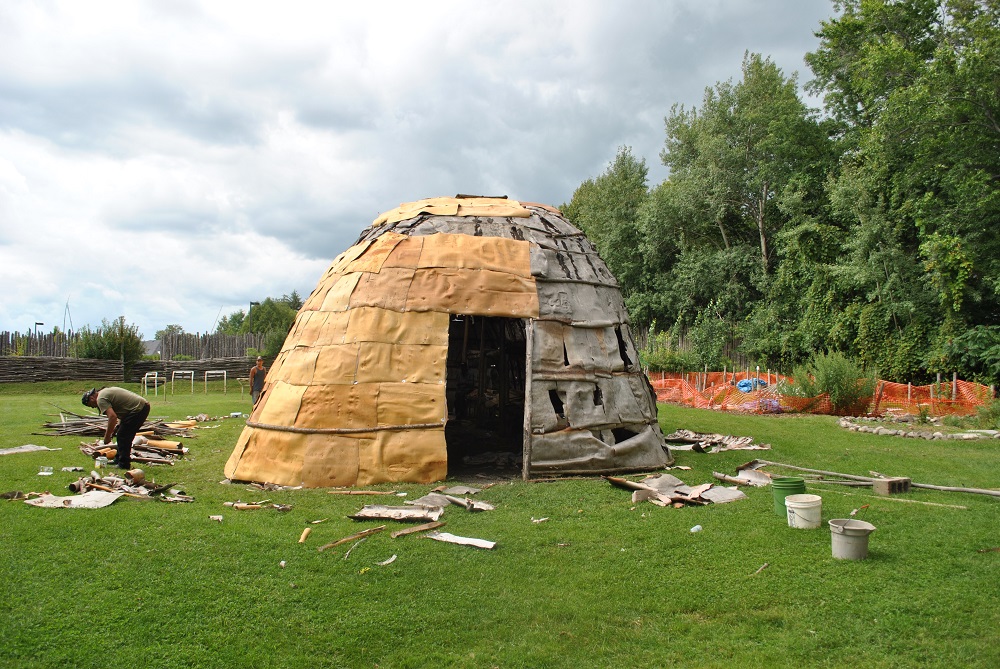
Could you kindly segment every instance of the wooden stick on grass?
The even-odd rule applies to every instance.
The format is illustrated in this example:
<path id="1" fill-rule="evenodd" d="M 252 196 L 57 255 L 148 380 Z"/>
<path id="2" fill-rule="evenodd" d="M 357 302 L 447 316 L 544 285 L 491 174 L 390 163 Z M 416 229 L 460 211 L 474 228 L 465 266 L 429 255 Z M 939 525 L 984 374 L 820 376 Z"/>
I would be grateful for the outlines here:
<path id="1" fill-rule="evenodd" d="M 446 524 L 444 521 L 436 521 L 434 522 L 426 523 L 396 531 L 390 534 L 391 539 L 414 533 L 435 529 L 442 527 Z"/>
<path id="2" fill-rule="evenodd" d="M 383 525 L 374 528 L 370 528 L 322 546 L 318 548 L 318 552 L 322 552 L 330 548 L 364 537 L 371 535 L 384 530 L 387 526 Z"/>

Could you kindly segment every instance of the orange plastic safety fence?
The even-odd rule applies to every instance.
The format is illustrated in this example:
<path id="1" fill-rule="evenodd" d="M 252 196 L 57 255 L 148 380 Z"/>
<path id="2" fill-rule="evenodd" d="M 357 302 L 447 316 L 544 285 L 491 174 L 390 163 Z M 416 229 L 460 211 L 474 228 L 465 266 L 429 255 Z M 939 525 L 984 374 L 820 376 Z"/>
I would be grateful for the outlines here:
<path id="1" fill-rule="evenodd" d="M 835 413 L 827 395 L 809 398 L 780 394 L 777 388 L 780 381 L 791 382 L 791 378 L 772 373 L 716 372 L 684 373 L 652 372 L 649 376 L 659 402 L 679 404 L 700 408 L 759 413 L 797 412 L 802 413 L 831 414 Z M 877 381 L 876 390 L 866 409 L 868 414 L 882 414 L 889 412 L 916 414 L 924 412 L 930 415 L 970 415 L 992 400 L 993 392 L 989 387 L 961 380 L 920 386 L 883 381 Z M 741 392 L 736 385 L 741 381 L 756 378 L 765 383 L 752 385 L 752 392 Z"/>

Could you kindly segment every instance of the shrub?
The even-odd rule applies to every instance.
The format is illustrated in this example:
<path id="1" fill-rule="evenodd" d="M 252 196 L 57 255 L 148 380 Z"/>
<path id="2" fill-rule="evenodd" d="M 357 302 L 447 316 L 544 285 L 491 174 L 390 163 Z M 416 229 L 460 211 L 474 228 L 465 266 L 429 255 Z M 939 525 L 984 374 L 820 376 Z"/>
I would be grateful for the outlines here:
<path id="1" fill-rule="evenodd" d="M 834 412 L 838 414 L 864 413 L 873 395 L 876 383 L 875 370 L 867 370 L 839 352 L 816 354 L 807 364 L 794 368 L 793 375 L 794 382 L 787 387 L 790 394 L 803 397 L 815 397 L 822 394 L 828 394 Z"/>
<path id="2" fill-rule="evenodd" d="M 288 330 L 271 329 L 266 335 L 263 355 L 271 357 L 276 356 L 280 351 L 288 334 Z"/>
<path id="3" fill-rule="evenodd" d="M 133 365 L 143 357 L 145 351 L 142 340 L 142 336 L 138 331 L 138 326 L 126 324 L 124 315 L 111 322 L 103 318 L 101 326 L 92 331 L 88 326 L 82 329 L 78 338 L 70 348 L 75 357 L 110 360 L 122 360 L 126 375 L 130 372 Z"/>
<path id="4" fill-rule="evenodd" d="M 994 400 L 980 407 L 979 406 L 977 418 L 980 429 L 1000 429 L 1000 400 Z"/>
<path id="5" fill-rule="evenodd" d="M 646 347 L 639 351 L 640 364 L 648 371 L 680 372 L 699 368 L 698 358 L 695 353 L 681 350 L 675 347 L 669 332 L 651 332 Z"/>
<path id="6" fill-rule="evenodd" d="M 187 354 L 177 354 L 172 357 L 172 361 L 191 361 L 195 359 L 194 356 Z"/>
<path id="7" fill-rule="evenodd" d="M 644 350 L 639 352 L 641 364 L 650 371 L 679 372 L 698 369 L 699 367 L 696 355 L 689 352 L 670 348 L 653 351 Z"/>
<path id="8" fill-rule="evenodd" d="M 710 303 L 709 307 L 698 314 L 690 334 L 691 340 L 694 346 L 696 359 L 700 367 L 706 366 L 711 369 L 718 369 L 728 362 L 724 355 L 724 349 L 730 326 L 715 313 L 714 303 Z"/>

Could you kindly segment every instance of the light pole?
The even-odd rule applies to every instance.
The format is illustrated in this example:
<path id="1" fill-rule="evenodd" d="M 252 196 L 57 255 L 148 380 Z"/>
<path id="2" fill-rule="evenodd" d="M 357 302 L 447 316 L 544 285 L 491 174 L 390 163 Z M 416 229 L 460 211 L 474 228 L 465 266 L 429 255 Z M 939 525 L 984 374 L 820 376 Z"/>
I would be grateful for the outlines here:
<path id="1" fill-rule="evenodd" d="M 44 323 L 35 321 L 34 326 L 34 337 L 36 349 L 36 353 L 40 352 L 40 346 L 38 341 L 38 337 L 37 330 L 39 325 L 44 325 Z"/>

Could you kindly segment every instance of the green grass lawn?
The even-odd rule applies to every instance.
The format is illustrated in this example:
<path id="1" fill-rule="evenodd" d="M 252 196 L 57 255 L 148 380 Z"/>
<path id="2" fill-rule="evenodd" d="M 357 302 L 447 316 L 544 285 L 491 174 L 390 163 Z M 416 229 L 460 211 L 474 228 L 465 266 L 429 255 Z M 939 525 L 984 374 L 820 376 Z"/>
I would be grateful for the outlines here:
<path id="1" fill-rule="evenodd" d="M 19 502 L 0 502 L 0 582 L 6 605 L 0 621 L 0 666 L 11 667 L 587 667 L 1000 667 L 1000 552 L 978 552 L 1000 545 L 999 497 L 917 490 L 898 498 L 968 507 L 959 509 L 873 497 L 869 491 L 817 485 L 807 487 L 824 498 L 821 530 L 793 530 L 774 513 L 771 489 L 748 489 L 748 501 L 678 509 L 631 504 L 629 494 L 598 478 L 539 483 L 503 482 L 479 494 L 498 509 L 474 515 L 452 506 L 444 515 L 447 532 L 497 541 L 491 552 L 411 536 L 391 539 L 387 530 L 356 546 L 345 561 L 349 543 L 319 554 L 317 547 L 379 523 L 352 521 L 345 516 L 378 499 L 327 494 L 324 490 L 263 492 L 241 485 L 221 485 L 222 470 L 243 424 L 227 418 L 186 441 L 191 456 L 172 467 L 146 467 L 147 476 L 182 488 L 197 501 L 177 505 L 124 498 L 101 510 L 38 509 Z M 750 435 L 773 450 L 713 454 L 677 453 L 677 462 L 693 469 L 671 472 L 691 484 L 711 481 L 711 471 L 731 472 L 753 457 L 860 475 L 872 470 L 933 484 L 999 488 L 998 440 L 934 442 L 847 432 L 822 416 L 743 416 L 663 405 L 660 418 L 665 433 L 677 428 Z M 0 456 L 0 491 L 48 489 L 59 495 L 77 475 L 58 471 L 62 466 L 93 464 L 78 448 L 80 438 L 32 435 L 62 407 L 82 413 L 79 397 L 86 383 L 0 385 L 0 449 L 30 442 L 63 450 Z M 219 385 L 152 397 L 152 417 L 182 418 L 203 412 L 214 416 L 249 409 L 249 399 Z M 877 526 L 866 561 L 834 560 L 826 521 L 866 504 L 863 518 Z M 240 500 L 292 504 L 292 511 L 234 511 L 222 502 Z M 421 497 L 433 485 L 377 486 Z M 307 522 L 324 518 L 306 543 L 297 542 Z M 53 477 L 36 476 L 41 464 L 55 468 Z"/>

